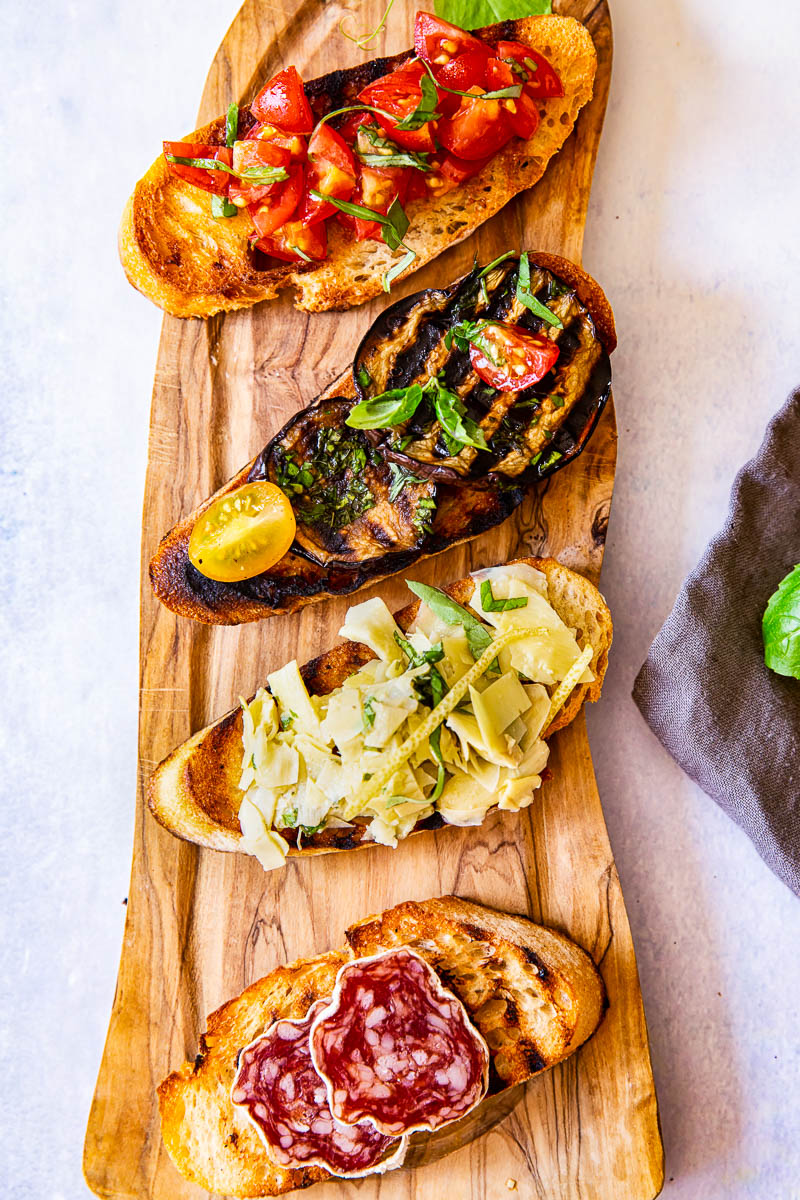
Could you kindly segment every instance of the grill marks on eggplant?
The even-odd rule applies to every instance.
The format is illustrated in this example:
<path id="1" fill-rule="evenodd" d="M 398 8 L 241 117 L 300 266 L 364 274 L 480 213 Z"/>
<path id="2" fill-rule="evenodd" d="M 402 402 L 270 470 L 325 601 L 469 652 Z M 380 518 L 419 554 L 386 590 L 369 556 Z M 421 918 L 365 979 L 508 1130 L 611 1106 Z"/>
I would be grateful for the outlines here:
<path id="1" fill-rule="evenodd" d="M 290 497 L 297 522 L 294 550 L 323 566 L 334 564 L 350 566 L 419 548 L 428 530 L 435 507 L 435 486 L 431 480 L 419 480 L 387 462 L 371 448 L 363 434 L 344 425 L 353 402 L 345 398 L 335 398 L 315 405 L 295 416 L 271 442 L 254 465 L 249 478 L 265 478 L 276 484 Z"/>
<path id="2" fill-rule="evenodd" d="M 570 448 L 576 452 L 586 439 L 571 435 L 565 448 L 555 449 L 554 438 L 570 421 L 574 410 L 582 405 L 592 428 L 608 394 L 591 394 L 594 368 L 605 353 L 591 317 L 575 293 L 548 270 L 531 267 L 531 292 L 562 321 L 562 328 L 549 325 L 515 298 L 520 260 L 514 256 L 482 277 L 479 268 L 448 289 L 422 292 L 395 305 L 376 322 L 363 341 L 356 358 L 355 375 L 361 399 L 436 377 L 461 399 L 468 415 L 481 426 L 490 451 L 465 446 L 457 455 L 450 455 L 431 404 L 426 399 L 407 422 L 390 428 L 367 432 L 371 442 L 388 458 L 450 483 L 495 473 L 514 478 L 537 478 L 560 463 Z M 478 378 L 465 352 L 445 345 L 447 332 L 464 319 L 507 321 L 548 337 L 559 345 L 559 358 L 551 372 L 530 389 L 517 392 L 497 392 Z"/>

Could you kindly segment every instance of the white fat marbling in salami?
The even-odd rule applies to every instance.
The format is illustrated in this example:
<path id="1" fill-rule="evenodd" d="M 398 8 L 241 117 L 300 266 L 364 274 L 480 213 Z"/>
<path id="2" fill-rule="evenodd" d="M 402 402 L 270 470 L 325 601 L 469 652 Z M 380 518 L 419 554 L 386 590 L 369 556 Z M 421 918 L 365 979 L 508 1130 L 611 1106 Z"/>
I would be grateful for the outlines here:
<path id="1" fill-rule="evenodd" d="M 329 1106 L 337 1119 L 348 1123 L 368 1119 L 383 1135 L 397 1136 L 423 1129 L 432 1131 L 467 1114 L 483 1099 L 488 1083 L 489 1051 L 481 1035 L 471 1023 L 459 999 L 449 991 L 423 959 L 405 946 L 381 954 L 349 963 L 340 969 L 330 1004 L 315 1017 L 310 1033 L 311 1055 L 317 1071 L 327 1081 Z"/>
<path id="2" fill-rule="evenodd" d="M 231 1093 L 232 1102 L 244 1108 L 258 1131 L 273 1162 L 284 1168 L 303 1167 L 316 1164 L 341 1177 L 355 1177 L 399 1167 L 405 1154 L 406 1142 L 383 1135 L 369 1122 L 342 1124 L 334 1119 L 329 1108 L 325 1084 L 314 1068 L 309 1051 L 309 1032 L 313 1020 L 329 1003 L 323 999 L 312 1006 L 304 1019 L 280 1019 L 241 1052 L 238 1071 Z"/>

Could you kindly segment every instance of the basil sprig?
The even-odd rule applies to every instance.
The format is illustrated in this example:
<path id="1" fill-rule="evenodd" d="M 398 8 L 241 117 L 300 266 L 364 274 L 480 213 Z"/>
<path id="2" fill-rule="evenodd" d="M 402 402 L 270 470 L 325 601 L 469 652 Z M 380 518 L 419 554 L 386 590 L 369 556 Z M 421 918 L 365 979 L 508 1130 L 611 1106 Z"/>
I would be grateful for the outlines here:
<path id="1" fill-rule="evenodd" d="M 492 589 L 491 582 L 488 578 L 481 582 L 480 592 L 481 606 L 485 612 L 504 612 L 525 607 L 529 604 L 527 597 L 516 597 L 503 599 L 495 598 Z"/>
<path id="2" fill-rule="evenodd" d="M 476 661 L 492 642 L 492 637 L 488 629 L 477 617 L 438 588 L 418 582 L 407 580 L 407 585 L 412 592 L 429 607 L 435 616 L 449 626 L 460 626 L 464 628 L 469 648 Z"/>
<path id="3" fill-rule="evenodd" d="M 366 429 L 386 428 L 403 423 L 412 417 L 425 397 L 430 400 L 442 430 L 450 454 L 456 454 L 466 445 L 479 449 L 488 449 L 481 427 L 467 415 L 463 404 L 459 397 L 441 384 L 437 378 L 431 378 L 423 385 L 415 383 L 403 388 L 391 389 L 361 402 L 352 409 L 345 422 L 353 428 Z"/>
<path id="4" fill-rule="evenodd" d="M 383 133 L 376 125 L 359 125 L 359 132 L 375 148 L 376 153 L 363 152 L 357 148 L 356 153 L 359 159 L 368 166 L 377 168 L 392 167 L 408 167 L 425 172 L 432 170 L 427 153 L 419 153 L 401 148 Z"/>
<path id="5" fill-rule="evenodd" d="M 513 20 L 541 14 L 549 14 L 552 10 L 551 0 L 436 0 L 435 7 L 436 15 L 462 29 L 471 30 L 499 22 Z"/>
<path id="6" fill-rule="evenodd" d="M 779 675 L 800 679 L 800 563 L 781 582 L 770 598 L 763 616 L 762 633 L 767 667 Z"/>
<path id="7" fill-rule="evenodd" d="M 563 328 L 563 323 L 557 315 L 553 313 L 532 294 L 530 266 L 527 251 L 520 255 L 519 271 L 516 288 L 516 299 L 542 320 L 551 326 L 559 329 Z"/>
<path id="8" fill-rule="evenodd" d="M 451 327 L 445 336 L 445 345 L 448 349 L 454 344 L 464 353 L 469 354 L 470 345 L 475 345 L 484 355 L 491 362 L 496 366 L 502 366 L 495 353 L 494 347 L 489 344 L 483 335 L 484 331 L 500 322 L 483 319 L 476 321 L 464 320 Z"/>

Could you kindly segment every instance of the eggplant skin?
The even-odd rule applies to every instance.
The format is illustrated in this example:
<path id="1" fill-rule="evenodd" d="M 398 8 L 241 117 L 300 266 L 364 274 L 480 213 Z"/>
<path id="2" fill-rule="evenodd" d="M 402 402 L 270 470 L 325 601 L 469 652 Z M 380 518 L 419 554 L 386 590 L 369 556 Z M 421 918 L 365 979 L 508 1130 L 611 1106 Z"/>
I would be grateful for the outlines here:
<path id="1" fill-rule="evenodd" d="M 528 477 L 502 480 L 491 473 L 477 479 L 435 480 L 436 508 L 429 533 L 416 546 L 393 552 L 387 544 L 384 552 L 362 561 L 343 562 L 333 558 L 326 564 L 315 561 L 297 543 L 270 571 L 236 584 L 224 584 L 206 578 L 191 565 L 188 556 L 188 543 L 195 523 L 216 499 L 235 490 L 251 478 L 265 478 L 265 459 L 270 449 L 310 408 L 289 421 L 262 453 L 164 536 L 150 564 L 150 579 L 156 597 L 173 612 L 207 624 L 232 625 L 292 612 L 329 597 L 346 596 L 406 569 L 422 559 L 473 538 L 505 521 L 524 499 L 535 480 Z M 593 397 L 588 415 L 575 406 L 575 429 L 567 423 L 553 436 L 552 447 L 560 450 L 560 438 L 565 442 L 563 457 L 543 473 L 550 474 L 581 452 L 594 429 L 610 392 L 611 375 L 608 356 L 616 344 L 613 314 L 599 285 L 575 265 L 553 254 L 529 253 L 531 263 L 542 267 L 571 285 L 590 315 L 602 346 L 590 387 Z M 318 398 L 315 407 L 331 403 L 349 407 L 360 397 L 353 370 L 349 369 Z M 406 299 L 391 307 L 377 320 L 392 319 L 393 311 L 409 303 Z"/>

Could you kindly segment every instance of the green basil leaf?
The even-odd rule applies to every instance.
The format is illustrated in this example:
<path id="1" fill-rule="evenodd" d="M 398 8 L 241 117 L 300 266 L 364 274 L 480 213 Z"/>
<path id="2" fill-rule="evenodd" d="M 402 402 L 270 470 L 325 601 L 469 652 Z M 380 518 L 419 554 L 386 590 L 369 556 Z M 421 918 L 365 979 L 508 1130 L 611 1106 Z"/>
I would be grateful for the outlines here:
<path id="1" fill-rule="evenodd" d="M 416 258 L 416 251 L 410 248 L 406 248 L 406 252 L 403 257 L 390 268 L 384 275 L 382 279 L 383 290 L 389 292 L 394 281 Z"/>
<path id="2" fill-rule="evenodd" d="M 418 383 L 406 388 L 391 389 L 372 398 L 362 401 L 351 410 L 346 419 L 345 424 L 353 428 L 362 429 L 377 429 L 399 424 L 407 420 L 413 415 L 423 398 L 423 390 Z"/>
<path id="3" fill-rule="evenodd" d="M 781 675 L 800 679 L 800 563 L 781 582 L 770 598 L 763 617 L 762 631 L 765 653 L 765 662 L 768 668 Z"/>
<path id="4" fill-rule="evenodd" d="M 519 98 L 522 91 L 522 84 L 514 84 L 504 88 L 479 94 L 479 95 L 449 87 L 436 80 L 431 68 L 428 63 L 421 59 L 429 80 L 434 84 L 434 89 L 439 89 L 446 92 L 473 100 L 483 101 L 487 100 L 509 98 Z M 402 124 L 397 128 L 406 128 Z M 439 114 L 433 114 L 434 118 Z M 423 77 L 422 83 L 426 82 Z"/>
<path id="5" fill-rule="evenodd" d="M 530 267 L 527 251 L 520 256 L 519 272 L 516 289 L 516 299 L 526 307 L 534 314 L 551 326 L 557 328 L 563 328 L 563 322 L 532 294 L 531 287 Z"/>
<path id="6" fill-rule="evenodd" d="M 389 462 L 389 467 L 391 479 L 388 494 L 389 501 L 393 503 L 400 495 L 407 485 L 425 483 L 425 478 L 416 476 L 396 462 Z"/>
<path id="7" fill-rule="evenodd" d="M 234 102 L 229 105 L 226 116 L 226 145 L 231 148 L 237 139 L 238 127 L 239 109 L 238 104 Z"/>
<path id="8" fill-rule="evenodd" d="M 407 585 L 412 592 L 427 605 L 436 616 L 445 623 L 452 626 L 462 626 L 465 631 L 469 647 L 476 661 L 493 640 L 487 627 L 475 616 L 438 588 L 415 581 L 406 580 Z"/>
<path id="9" fill-rule="evenodd" d="M 377 126 L 363 125 L 359 127 L 359 135 L 363 134 L 366 141 L 376 149 L 377 153 L 373 154 L 356 149 L 357 157 L 366 165 L 377 168 L 390 167 L 408 167 L 425 172 L 433 169 L 427 160 L 429 154 L 403 149 L 381 132 Z"/>
<path id="10" fill-rule="evenodd" d="M 443 431 L 451 439 L 462 446 L 468 445 L 478 449 L 488 449 L 482 429 L 476 422 L 466 415 L 466 410 L 458 395 L 438 385 L 433 397 L 436 414 Z"/>
<path id="11" fill-rule="evenodd" d="M 438 98 L 437 86 L 430 74 L 420 77 L 421 99 L 417 108 L 396 124 L 396 128 L 402 131 L 413 131 L 417 130 L 430 121 L 439 119 L 440 115 L 436 110 Z"/>
<path id="12" fill-rule="evenodd" d="M 282 181 L 288 178 L 288 173 L 284 168 L 271 166 L 255 167 L 247 168 L 240 173 L 220 160 L 204 158 L 191 158 L 166 154 L 165 157 L 168 162 L 213 171 L 223 171 L 237 178 L 246 179 L 257 184 L 268 184 Z"/>
<path id="13" fill-rule="evenodd" d="M 216 194 L 212 194 L 211 201 L 211 207 L 212 215 L 216 218 L 231 218 L 239 214 L 239 210 L 237 206 L 229 202 L 227 198 Z"/>
<path id="14" fill-rule="evenodd" d="M 376 715 L 374 705 L 374 697 L 368 696 L 364 701 L 362 707 L 362 725 L 365 733 L 374 726 Z"/>
<path id="15" fill-rule="evenodd" d="M 515 20 L 530 16 L 548 14 L 552 12 L 552 0 L 433 0 L 436 15 L 466 30 L 472 30 L 506 20 Z"/>
<path id="16" fill-rule="evenodd" d="M 397 196 L 395 196 L 388 209 L 386 216 L 387 220 L 383 227 L 382 237 L 391 250 L 399 249 L 409 227 L 409 220 Z"/>
<path id="17" fill-rule="evenodd" d="M 481 584 L 480 593 L 482 609 L 488 612 L 503 612 L 525 607 L 529 604 L 527 597 L 519 597 L 503 599 L 494 598 L 490 579 L 485 579 Z"/>

